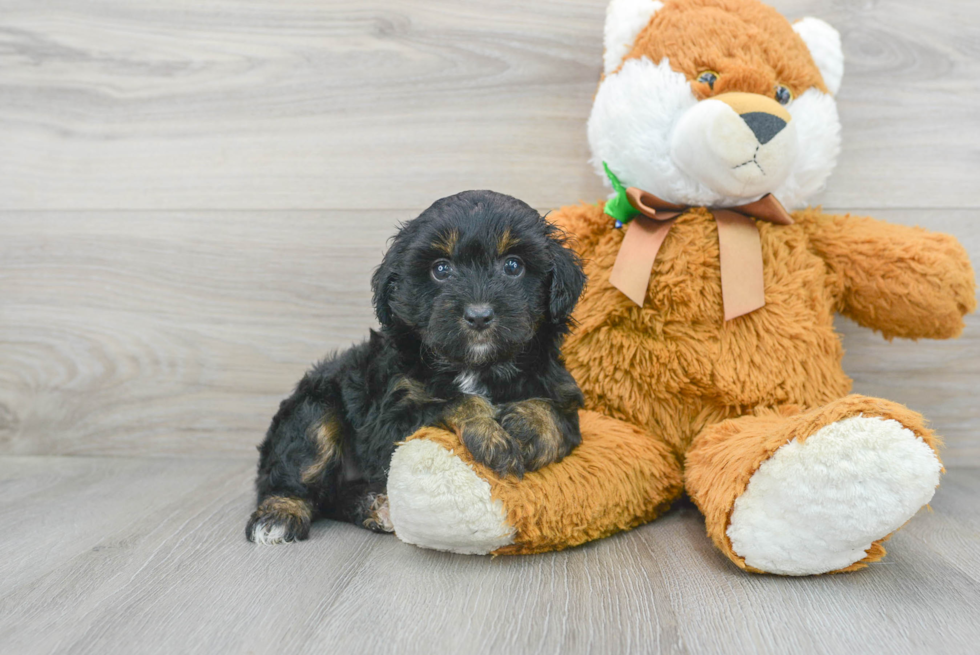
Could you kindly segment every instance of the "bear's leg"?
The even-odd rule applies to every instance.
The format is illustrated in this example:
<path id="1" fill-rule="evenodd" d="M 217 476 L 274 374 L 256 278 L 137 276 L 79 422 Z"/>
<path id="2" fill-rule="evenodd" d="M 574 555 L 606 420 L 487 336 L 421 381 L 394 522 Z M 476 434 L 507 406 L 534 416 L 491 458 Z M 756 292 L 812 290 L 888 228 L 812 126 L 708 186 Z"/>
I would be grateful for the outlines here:
<path id="1" fill-rule="evenodd" d="M 582 443 L 564 459 L 519 478 L 509 476 L 502 478 L 473 460 L 455 433 L 425 427 L 394 451 L 388 481 L 390 517 L 397 536 L 404 541 L 427 548 L 470 554 L 520 554 L 563 549 L 637 526 L 660 515 L 684 490 L 679 460 L 662 441 L 632 425 L 591 412 L 580 413 Z"/>
<path id="2" fill-rule="evenodd" d="M 768 410 L 709 426 L 696 438 L 686 457 L 686 488 L 705 516 L 708 533 L 716 545 L 737 565 L 747 570 L 788 575 L 804 575 L 855 570 L 885 556 L 881 542 L 906 522 L 932 498 L 943 469 L 937 453 L 938 441 L 918 414 L 898 404 L 884 400 L 852 395 L 808 411 L 791 408 Z"/>

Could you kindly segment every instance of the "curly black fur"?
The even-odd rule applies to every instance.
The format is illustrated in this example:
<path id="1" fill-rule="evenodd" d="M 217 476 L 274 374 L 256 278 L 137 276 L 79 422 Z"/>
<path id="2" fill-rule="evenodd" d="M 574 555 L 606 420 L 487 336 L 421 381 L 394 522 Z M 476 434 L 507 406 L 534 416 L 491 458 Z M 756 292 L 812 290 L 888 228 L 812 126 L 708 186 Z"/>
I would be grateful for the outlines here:
<path id="1" fill-rule="evenodd" d="M 501 474 L 519 475 L 565 457 L 580 441 L 578 413 L 583 396 L 561 360 L 560 348 L 585 279 L 578 257 L 565 245 L 564 235 L 524 202 L 491 191 L 468 191 L 440 200 L 401 228 L 372 279 L 376 314 L 382 326 L 367 341 L 316 364 L 281 405 L 261 446 L 257 480 L 258 506 L 245 531 L 250 540 L 273 542 L 306 539 L 311 517 L 331 517 L 378 530 L 390 530 L 383 501 L 389 463 L 396 443 L 425 425 L 440 425 L 458 431 L 475 458 Z"/>

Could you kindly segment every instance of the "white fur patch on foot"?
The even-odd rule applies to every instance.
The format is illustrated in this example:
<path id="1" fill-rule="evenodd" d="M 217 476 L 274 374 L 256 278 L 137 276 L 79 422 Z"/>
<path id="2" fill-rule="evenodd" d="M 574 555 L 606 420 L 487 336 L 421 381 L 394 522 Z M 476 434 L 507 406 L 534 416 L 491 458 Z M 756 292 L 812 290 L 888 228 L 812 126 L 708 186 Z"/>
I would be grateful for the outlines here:
<path id="1" fill-rule="evenodd" d="M 513 543 L 514 529 L 508 524 L 502 503 L 491 498 L 490 485 L 448 449 L 426 439 L 416 439 L 398 447 L 393 454 L 387 485 L 390 518 L 398 538 L 405 542 L 426 548 L 465 554 L 486 554 L 498 548 Z"/>
<path id="2" fill-rule="evenodd" d="M 748 565 L 767 572 L 788 575 L 820 574 L 844 568 L 864 558 L 872 543 L 898 529 L 931 499 L 939 482 L 941 464 L 932 449 L 920 438 L 895 420 L 858 416 L 827 425 L 801 443 L 794 440 L 779 448 L 753 475 L 744 493 L 736 500 L 727 533 L 734 550 Z"/>
<path id="3" fill-rule="evenodd" d="M 259 521 L 253 528 L 252 534 L 254 543 L 262 545 L 272 545 L 286 543 L 285 534 L 286 536 L 286 527 L 271 521 Z"/>

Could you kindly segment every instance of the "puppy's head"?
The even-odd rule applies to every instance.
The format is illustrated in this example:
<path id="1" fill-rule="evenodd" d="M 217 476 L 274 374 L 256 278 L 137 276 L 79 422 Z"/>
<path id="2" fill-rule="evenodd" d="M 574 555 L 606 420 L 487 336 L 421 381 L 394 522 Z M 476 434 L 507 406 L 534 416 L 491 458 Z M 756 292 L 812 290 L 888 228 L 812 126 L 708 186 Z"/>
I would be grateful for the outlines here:
<path id="1" fill-rule="evenodd" d="M 571 313 L 586 281 L 578 257 L 565 245 L 563 234 L 528 205 L 512 197 L 489 191 L 468 191 L 439 200 L 400 230 L 372 279 L 376 314 L 383 328 L 409 330 L 417 336 L 431 353 L 450 363 L 466 366 L 482 366 L 511 359 L 540 335 L 558 338 L 567 331 Z"/>

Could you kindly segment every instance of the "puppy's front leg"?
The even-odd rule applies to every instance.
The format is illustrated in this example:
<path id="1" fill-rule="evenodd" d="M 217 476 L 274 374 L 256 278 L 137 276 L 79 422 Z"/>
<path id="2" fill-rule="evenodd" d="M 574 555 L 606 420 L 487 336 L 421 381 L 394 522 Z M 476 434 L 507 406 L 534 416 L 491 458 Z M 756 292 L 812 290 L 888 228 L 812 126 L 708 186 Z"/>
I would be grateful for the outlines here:
<path id="1" fill-rule="evenodd" d="M 500 409 L 499 422 L 504 429 L 521 444 L 524 464 L 526 471 L 533 471 L 564 458 L 581 441 L 577 410 L 567 412 L 561 411 L 555 402 L 547 399 L 536 398 L 506 404 Z"/>
<path id="2" fill-rule="evenodd" d="M 451 407 L 444 416 L 443 421 L 450 429 L 457 432 L 475 460 L 494 470 L 500 476 L 512 474 L 522 478 L 524 471 L 524 457 L 522 453 L 521 444 L 502 427 L 495 418 L 496 411 L 492 404 L 480 396 L 466 395 L 462 400 Z"/>

